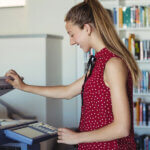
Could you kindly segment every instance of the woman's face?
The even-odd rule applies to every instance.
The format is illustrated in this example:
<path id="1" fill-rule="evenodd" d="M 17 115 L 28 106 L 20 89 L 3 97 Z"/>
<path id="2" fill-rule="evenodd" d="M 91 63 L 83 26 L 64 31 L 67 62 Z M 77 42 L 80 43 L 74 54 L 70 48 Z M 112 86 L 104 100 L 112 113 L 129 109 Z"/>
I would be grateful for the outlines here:
<path id="1" fill-rule="evenodd" d="M 79 45 L 81 49 L 83 49 L 84 52 L 87 52 L 91 49 L 90 44 L 90 40 L 88 34 L 87 28 L 85 27 L 82 29 L 80 29 L 78 25 L 74 25 L 72 22 L 66 22 L 66 29 L 69 35 L 70 39 L 70 45 L 74 45 L 75 44 Z"/>

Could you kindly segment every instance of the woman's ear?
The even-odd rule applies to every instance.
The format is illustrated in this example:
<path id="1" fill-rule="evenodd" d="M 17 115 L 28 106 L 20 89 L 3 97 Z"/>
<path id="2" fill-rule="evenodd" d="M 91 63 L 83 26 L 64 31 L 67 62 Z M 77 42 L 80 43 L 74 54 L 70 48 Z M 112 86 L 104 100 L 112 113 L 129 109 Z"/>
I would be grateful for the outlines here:
<path id="1" fill-rule="evenodd" d="M 89 24 L 84 24 L 84 29 L 90 37 L 91 34 L 92 32 L 92 26 Z"/>

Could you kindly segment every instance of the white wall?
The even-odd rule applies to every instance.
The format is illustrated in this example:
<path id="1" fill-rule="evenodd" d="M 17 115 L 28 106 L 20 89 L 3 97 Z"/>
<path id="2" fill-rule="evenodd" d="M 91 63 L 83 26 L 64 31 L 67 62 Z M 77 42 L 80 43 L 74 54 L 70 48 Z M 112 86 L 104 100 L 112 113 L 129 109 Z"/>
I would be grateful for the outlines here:
<path id="1" fill-rule="evenodd" d="M 69 42 L 69 38 L 65 30 L 65 26 L 64 19 L 65 15 L 69 8 L 70 8 L 75 4 L 75 0 L 27 0 L 26 5 L 25 7 L 11 8 L 0 8 L 0 21 L 1 19 L 0 28 L 0 35 L 13 34 L 24 34 L 41 33 L 52 34 L 61 35 L 64 37 L 63 44 L 63 65 L 62 63 L 63 69 L 63 84 L 68 84 L 76 80 L 76 52 L 75 47 L 70 47 Z M 63 126 L 69 127 L 73 127 L 77 126 L 76 120 L 77 118 L 77 104 L 75 101 L 76 97 L 71 101 L 64 101 L 63 99 Z"/>

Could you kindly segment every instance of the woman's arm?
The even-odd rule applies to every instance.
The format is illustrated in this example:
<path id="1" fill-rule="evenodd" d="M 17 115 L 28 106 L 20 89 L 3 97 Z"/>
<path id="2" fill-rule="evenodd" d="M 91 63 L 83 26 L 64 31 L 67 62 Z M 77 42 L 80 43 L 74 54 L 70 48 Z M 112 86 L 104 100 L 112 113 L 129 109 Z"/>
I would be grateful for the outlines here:
<path id="1" fill-rule="evenodd" d="M 59 134 L 59 138 L 58 142 L 61 143 L 71 144 L 71 143 L 75 144 L 80 143 L 85 143 L 96 142 L 109 141 L 125 137 L 129 135 L 130 131 L 131 120 L 130 119 L 130 110 L 126 86 L 128 72 L 126 66 L 121 59 L 117 58 L 112 58 L 107 62 L 104 73 L 105 78 L 109 86 L 111 95 L 112 105 L 114 120 L 113 122 L 106 126 L 96 130 L 87 132 L 75 133 L 69 130 L 64 128 L 60 128 L 58 134 Z"/>
<path id="2" fill-rule="evenodd" d="M 10 70 L 7 74 L 6 72 L 6 76 L 9 77 L 13 78 L 13 80 L 9 79 L 5 80 L 9 83 L 15 88 L 16 88 L 23 91 L 28 92 L 35 94 L 36 94 L 47 97 L 63 99 L 70 99 L 77 95 L 81 93 L 81 90 L 84 79 L 84 76 L 79 79 L 71 84 L 70 85 L 62 86 L 37 86 L 29 85 L 24 83 L 21 78 L 14 70 Z"/>

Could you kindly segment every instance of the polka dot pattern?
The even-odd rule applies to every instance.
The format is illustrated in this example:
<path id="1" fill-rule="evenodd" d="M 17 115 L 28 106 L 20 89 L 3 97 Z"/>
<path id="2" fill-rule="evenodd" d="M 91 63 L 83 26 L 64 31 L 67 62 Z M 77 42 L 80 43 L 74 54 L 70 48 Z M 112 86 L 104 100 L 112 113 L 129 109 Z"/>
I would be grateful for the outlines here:
<path id="1" fill-rule="evenodd" d="M 99 52 L 95 54 L 96 60 L 95 65 L 91 75 L 87 80 L 84 87 L 83 100 L 83 105 L 81 109 L 81 118 L 80 122 L 79 129 L 82 132 L 86 131 L 90 131 L 101 128 L 113 122 L 113 116 L 111 98 L 110 94 L 110 90 L 105 84 L 103 78 L 104 69 L 107 62 L 109 60 L 113 57 L 119 57 L 107 49 L 105 48 Z M 86 143 L 82 143 L 78 145 L 78 150 L 136 150 L 136 145 L 134 140 L 133 119 L 133 105 L 132 86 L 133 84 L 130 72 L 129 71 L 127 85 L 127 89 L 129 100 L 131 114 L 131 118 L 132 122 L 130 133 L 128 137 L 123 138 L 115 140 L 103 142 Z"/>

